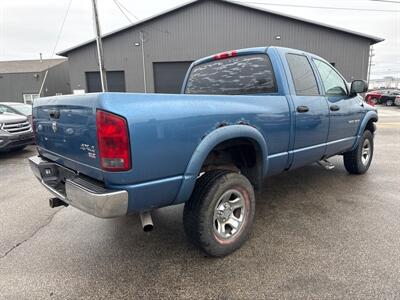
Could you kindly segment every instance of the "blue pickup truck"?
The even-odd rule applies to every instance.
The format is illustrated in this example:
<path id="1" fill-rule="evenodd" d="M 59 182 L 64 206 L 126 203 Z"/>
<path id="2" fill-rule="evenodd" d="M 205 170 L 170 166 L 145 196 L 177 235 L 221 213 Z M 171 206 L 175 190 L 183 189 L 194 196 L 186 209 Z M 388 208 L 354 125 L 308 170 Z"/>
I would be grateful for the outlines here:
<path id="1" fill-rule="evenodd" d="M 364 102 L 358 94 L 367 91 L 367 82 L 357 79 L 350 84 L 325 60 L 315 55 L 297 50 L 275 47 L 260 47 L 226 52 L 200 59 L 192 64 L 184 81 L 181 95 L 126 93 L 104 93 L 43 98 L 36 100 L 33 106 L 33 119 L 38 155 L 30 159 L 31 169 L 43 185 L 56 196 L 50 200 L 51 207 L 71 205 L 92 215 L 103 218 L 119 217 L 132 213 L 139 213 L 145 230 L 152 229 L 151 209 L 185 203 L 183 221 L 186 234 L 194 244 L 211 256 L 227 255 L 240 247 L 249 236 L 255 213 L 255 190 L 259 190 L 264 178 L 316 162 L 325 161 L 335 155 L 343 155 L 346 170 L 352 174 L 363 174 L 369 169 L 373 154 L 375 123 L 378 119 L 376 110 Z"/>

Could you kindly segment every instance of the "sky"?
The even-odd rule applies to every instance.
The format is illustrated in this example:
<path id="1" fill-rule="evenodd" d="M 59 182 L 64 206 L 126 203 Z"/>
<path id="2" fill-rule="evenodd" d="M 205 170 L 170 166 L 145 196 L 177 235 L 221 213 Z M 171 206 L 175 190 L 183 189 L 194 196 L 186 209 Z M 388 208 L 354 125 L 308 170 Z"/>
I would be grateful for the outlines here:
<path id="1" fill-rule="evenodd" d="M 93 38 L 94 34 L 92 15 L 91 0 L 72 0 L 70 8 L 62 31 L 60 31 L 70 0 L 0 0 L 0 60 L 37 59 L 42 52 L 44 58 L 55 57 L 53 53 L 66 49 Z M 391 76 L 400 77 L 400 0 L 236 0 L 258 7 L 265 8 L 324 23 L 384 38 L 384 42 L 374 45 L 374 53 L 371 78 L 381 78 L 385 76 Z M 186 2 L 181 0 L 117 0 L 140 20 Z M 130 23 L 118 8 L 113 0 L 97 0 L 102 31 L 106 33 L 127 25 Z M 352 10 L 296 7 L 299 6 L 320 6 L 335 8 L 348 8 Z M 137 21 L 133 16 L 128 14 L 132 21 Z M 283 4 L 289 6 L 279 6 Z M 265 5 L 260 3 L 269 3 Z"/>

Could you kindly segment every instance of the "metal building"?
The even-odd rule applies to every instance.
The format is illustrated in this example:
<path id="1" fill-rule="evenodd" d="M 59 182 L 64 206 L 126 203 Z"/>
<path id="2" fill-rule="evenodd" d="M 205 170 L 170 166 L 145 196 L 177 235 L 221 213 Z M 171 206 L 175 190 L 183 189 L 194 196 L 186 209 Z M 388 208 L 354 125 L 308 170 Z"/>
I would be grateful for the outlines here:
<path id="1" fill-rule="evenodd" d="M 367 79 L 370 45 L 380 42 L 382 39 L 368 35 L 330 26 L 283 14 L 225 0 L 199 0 L 190 2 L 137 23 L 105 35 L 103 40 L 105 67 L 108 73 L 108 84 L 111 91 L 143 92 L 146 83 L 148 92 L 179 92 L 184 75 L 191 62 L 199 58 L 223 51 L 249 47 L 274 45 L 300 49 L 320 55 L 336 66 L 349 81 L 354 78 Z M 89 92 L 100 91 L 100 83 L 95 42 L 92 40 L 61 52 L 58 54 L 69 58 L 71 89 Z"/>
<path id="2" fill-rule="evenodd" d="M 9 101 L 14 102 L 23 102 L 30 104 L 34 99 L 39 97 L 39 92 L 47 69 L 48 73 L 42 92 L 42 96 L 51 96 L 59 94 L 69 94 L 71 91 L 69 81 L 68 63 L 66 59 L 46 59 L 44 60 L 29 60 L 7 61 L 0 61 L 0 102 L 5 102 Z"/>

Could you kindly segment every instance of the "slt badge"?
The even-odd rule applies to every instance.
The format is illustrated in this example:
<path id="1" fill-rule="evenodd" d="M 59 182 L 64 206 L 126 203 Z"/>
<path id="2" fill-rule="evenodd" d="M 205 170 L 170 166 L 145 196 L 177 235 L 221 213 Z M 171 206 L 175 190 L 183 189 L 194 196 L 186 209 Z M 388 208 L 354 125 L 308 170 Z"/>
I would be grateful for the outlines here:
<path id="1" fill-rule="evenodd" d="M 96 159 L 96 153 L 95 146 L 91 146 L 87 144 L 81 144 L 80 149 L 85 152 L 87 152 L 89 157 L 95 159 Z"/>

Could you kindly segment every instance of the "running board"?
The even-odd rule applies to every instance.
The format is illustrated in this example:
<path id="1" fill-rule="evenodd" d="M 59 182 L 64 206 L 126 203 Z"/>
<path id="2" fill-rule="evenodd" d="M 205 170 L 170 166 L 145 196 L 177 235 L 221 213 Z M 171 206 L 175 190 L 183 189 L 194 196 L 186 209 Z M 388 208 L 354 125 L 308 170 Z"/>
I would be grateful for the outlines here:
<path id="1" fill-rule="evenodd" d="M 335 168 L 335 167 L 331 162 L 326 159 L 322 159 L 324 160 L 320 160 L 318 163 L 319 165 L 323 167 L 327 170 L 331 170 Z"/>

